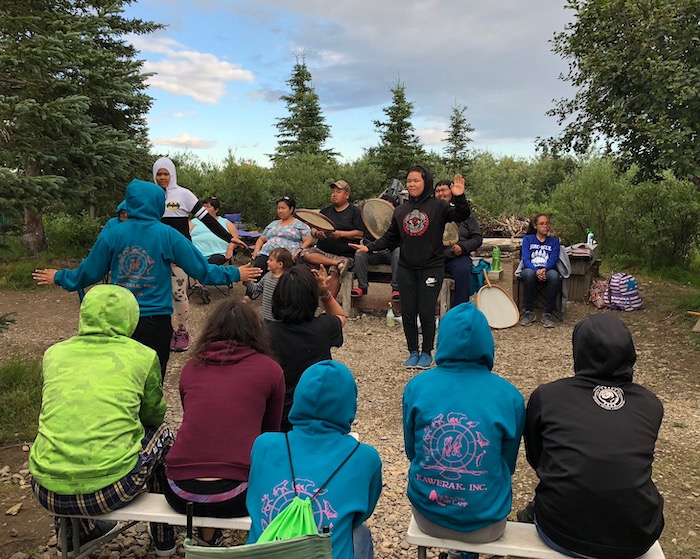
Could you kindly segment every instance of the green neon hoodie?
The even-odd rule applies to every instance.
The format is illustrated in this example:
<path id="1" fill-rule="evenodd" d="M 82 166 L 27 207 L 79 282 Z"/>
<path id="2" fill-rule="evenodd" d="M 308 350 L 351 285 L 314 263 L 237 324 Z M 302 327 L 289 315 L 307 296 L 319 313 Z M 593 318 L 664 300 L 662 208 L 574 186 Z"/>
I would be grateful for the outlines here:
<path id="1" fill-rule="evenodd" d="M 30 453 L 30 472 L 41 486 L 56 493 L 67 495 L 92 493 L 109 485 L 125 476 L 136 464 L 144 432 L 144 425 L 159 425 L 163 420 L 167 406 L 162 392 L 159 362 L 154 351 L 130 338 L 139 320 L 139 307 L 133 294 L 124 288 L 113 285 L 97 285 L 88 292 L 81 306 L 78 335 L 50 347 L 44 354 L 43 369 L 42 403 L 37 437 Z"/>

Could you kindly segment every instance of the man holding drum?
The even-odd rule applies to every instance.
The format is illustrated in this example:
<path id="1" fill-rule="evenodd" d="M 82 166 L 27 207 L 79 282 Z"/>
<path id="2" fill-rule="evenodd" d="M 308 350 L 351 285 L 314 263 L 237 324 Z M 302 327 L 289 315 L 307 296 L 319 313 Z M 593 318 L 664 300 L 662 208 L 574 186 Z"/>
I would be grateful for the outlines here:
<path id="1" fill-rule="evenodd" d="M 446 247 L 444 252 L 445 256 L 445 271 L 454 279 L 455 285 L 452 306 L 468 301 L 472 291 L 472 279 L 471 275 L 472 263 L 470 253 L 480 247 L 483 239 L 480 227 L 475 214 L 471 213 L 468 219 L 457 224 L 458 232 L 458 240 Z M 453 181 L 449 180 L 442 180 L 436 184 L 435 197 L 451 204 L 453 196 L 451 189 Z"/>
<path id="2" fill-rule="evenodd" d="M 328 269 L 331 279 L 330 290 L 335 298 L 340 288 L 340 276 L 346 272 L 353 266 L 355 250 L 349 246 L 348 242 L 356 242 L 364 236 L 364 228 L 360 210 L 354 205 L 349 202 L 351 191 L 350 185 L 345 180 L 339 180 L 330 184 L 331 192 L 331 205 L 321 209 L 320 213 L 330 220 L 335 229 L 330 231 L 310 223 L 312 235 L 317 241 L 316 247 L 306 249 L 300 254 L 304 263 L 314 268 L 323 265 Z"/>

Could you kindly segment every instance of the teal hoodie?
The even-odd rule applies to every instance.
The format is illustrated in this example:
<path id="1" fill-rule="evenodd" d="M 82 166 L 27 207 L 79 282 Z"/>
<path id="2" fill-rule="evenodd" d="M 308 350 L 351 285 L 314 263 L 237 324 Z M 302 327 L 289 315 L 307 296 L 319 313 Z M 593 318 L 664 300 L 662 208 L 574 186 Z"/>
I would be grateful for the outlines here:
<path id="1" fill-rule="evenodd" d="M 165 191 L 154 183 L 134 179 L 126 188 L 127 221 L 105 231 L 99 236 L 86 259 L 75 270 L 59 270 L 53 282 L 69 291 L 75 291 L 98 282 L 110 271 L 112 283 L 126 287 L 136 296 L 142 316 L 168 315 L 172 313 L 171 263 L 176 263 L 190 276 L 198 278 L 204 284 L 225 285 L 239 281 L 240 274 L 237 268 L 210 265 L 201 253 L 180 233 L 160 221 L 165 208 Z"/>
<path id="2" fill-rule="evenodd" d="M 296 482 L 296 489 L 300 497 L 310 497 L 331 475 L 359 443 L 349 434 L 357 409 L 357 387 L 355 381 L 347 367 L 330 359 L 311 365 L 303 374 L 297 386 L 289 418 L 294 428 L 288 433 Z M 334 559 L 353 559 L 352 531 L 372 514 L 380 494 L 382 485 L 381 462 L 378 452 L 370 445 L 360 444 L 356 451 L 312 502 L 319 531 L 326 525 L 330 528 Z M 252 520 L 248 543 L 254 543 L 268 524 L 285 508 L 295 495 L 284 433 L 264 433 L 257 438 L 252 449 L 250 474 L 246 505 Z"/>
<path id="3" fill-rule="evenodd" d="M 98 285 L 88 292 L 81 304 L 78 335 L 50 347 L 44 354 L 42 373 L 42 400 L 37 438 L 30 452 L 29 468 L 32 475 L 41 486 L 56 493 L 70 495 L 91 493 L 110 485 L 130 472 L 136 463 L 144 434 L 144 425 L 157 426 L 163 421 L 167 405 L 162 393 L 160 366 L 155 351 L 130 338 L 139 320 L 139 309 L 135 298 L 128 290 L 112 285 Z"/>
<path id="4" fill-rule="evenodd" d="M 494 340 L 484 314 L 470 303 L 463 303 L 448 311 L 439 326 L 435 368 L 417 375 L 407 384 L 403 398 L 403 419 L 405 450 L 410 462 L 407 495 L 413 506 L 426 518 L 436 524 L 461 532 L 472 532 L 500 521 L 508 515 L 512 504 L 511 481 L 525 420 L 524 397 L 508 381 L 491 372 L 494 361 Z"/>

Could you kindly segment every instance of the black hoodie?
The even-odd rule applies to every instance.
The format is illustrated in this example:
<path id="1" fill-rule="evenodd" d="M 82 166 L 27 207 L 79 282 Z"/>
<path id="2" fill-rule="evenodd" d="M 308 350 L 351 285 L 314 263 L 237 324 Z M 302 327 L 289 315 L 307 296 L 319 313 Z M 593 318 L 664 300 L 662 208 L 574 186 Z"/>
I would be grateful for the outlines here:
<path id="1" fill-rule="evenodd" d="M 652 480 L 652 466 L 655 444 L 663 415 L 663 405 L 653 393 L 631 381 L 636 356 L 631 334 L 622 321 L 609 313 L 591 315 L 576 326 L 573 333 L 574 376 L 540 386 L 533 393 L 528 403 L 525 433 L 527 458 L 540 480 L 536 490 L 535 517 L 542 531 L 553 541 L 564 548 L 585 555 L 602 559 L 631 559 L 643 555 L 658 538 L 664 526 L 662 498 Z"/>
<path id="2" fill-rule="evenodd" d="M 422 194 L 418 198 L 409 197 L 408 201 L 397 207 L 394 211 L 390 225 L 386 232 L 382 237 L 367 245 L 370 252 L 378 251 L 387 248 L 391 250 L 401 245 L 400 263 L 403 267 L 414 270 L 442 267 L 444 263 L 444 249 L 442 240 L 445 224 L 452 221 L 459 222 L 465 221 L 470 215 L 469 205 L 464 195 L 453 197 L 453 206 L 446 202 L 433 197 L 433 178 L 431 172 L 421 166 L 414 169 L 421 169 L 425 186 Z"/>

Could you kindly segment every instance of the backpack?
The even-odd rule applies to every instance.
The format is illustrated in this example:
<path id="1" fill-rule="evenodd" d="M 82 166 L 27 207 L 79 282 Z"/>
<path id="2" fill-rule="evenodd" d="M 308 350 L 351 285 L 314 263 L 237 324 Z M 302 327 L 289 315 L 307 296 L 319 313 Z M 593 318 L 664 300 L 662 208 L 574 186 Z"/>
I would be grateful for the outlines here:
<path id="1" fill-rule="evenodd" d="M 614 310 L 631 311 L 642 308 L 642 299 L 638 287 L 636 279 L 631 275 L 626 273 L 614 272 L 608 281 L 608 288 L 605 297 L 610 309 Z"/>
<path id="2" fill-rule="evenodd" d="M 593 304 L 596 308 L 601 309 L 608 307 L 607 294 L 608 286 L 608 282 L 604 280 L 600 280 L 593 282 L 584 296 L 584 302 Z"/>

